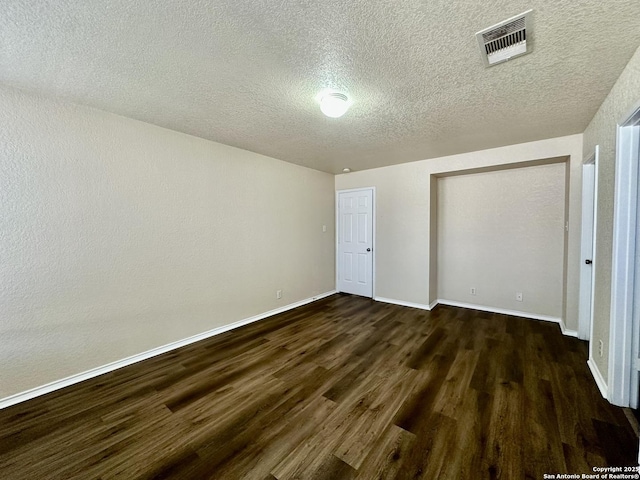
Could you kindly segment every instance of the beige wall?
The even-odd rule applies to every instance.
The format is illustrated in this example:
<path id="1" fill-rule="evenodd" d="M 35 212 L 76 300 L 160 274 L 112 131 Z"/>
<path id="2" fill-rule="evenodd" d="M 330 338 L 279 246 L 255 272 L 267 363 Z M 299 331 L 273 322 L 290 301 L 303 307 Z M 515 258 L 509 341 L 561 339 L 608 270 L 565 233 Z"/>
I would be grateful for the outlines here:
<path id="1" fill-rule="evenodd" d="M 92 109 L 60 103 L 0 87 L 0 398 L 304 299 L 334 289 L 334 179 L 331 175 Z M 276 300 L 275 289 L 284 289 L 283 299 Z"/>
<path id="2" fill-rule="evenodd" d="M 522 312 L 561 319 L 563 312 L 563 283 L 565 184 L 565 162 L 553 164 L 438 178 L 437 230 L 438 234 L 437 281 L 438 299 Z M 523 293 L 523 301 L 516 301 L 516 292 Z M 470 287 L 476 287 L 476 295 L 470 293 Z"/>
<path id="3" fill-rule="evenodd" d="M 584 133 L 584 158 L 592 155 L 596 145 L 600 145 L 597 216 L 598 220 L 597 235 L 593 338 L 591 343 L 592 355 L 599 370 L 606 382 L 608 378 L 608 365 L 610 322 L 613 225 L 616 134 L 617 123 L 625 120 L 624 116 L 640 102 L 640 47 L 626 67 Z M 600 340 L 604 345 L 602 358 L 597 354 L 597 345 Z"/>
<path id="4" fill-rule="evenodd" d="M 576 331 L 578 324 L 578 312 L 580 233 L 580 202 L 582 150 L 582 134 L 569 136 L 397 165 L 336 176 L 335 184 L 337 190 L 370 186 L 376 186 L 376 296 L 407 302 L 428 305 L 436 299 L 433 284 L 433 272 L 430 268 L 434 253 L 432 228 L 436 226 L 432 218 L 432 195 L 433 175 L 479 168 L 527 163 L 542 159 L 569 157 L 570 184 L 568 218 L 569 223 L 567 284 L 566 289 L 567 302 L 564 320 L 567 328 Z"/>

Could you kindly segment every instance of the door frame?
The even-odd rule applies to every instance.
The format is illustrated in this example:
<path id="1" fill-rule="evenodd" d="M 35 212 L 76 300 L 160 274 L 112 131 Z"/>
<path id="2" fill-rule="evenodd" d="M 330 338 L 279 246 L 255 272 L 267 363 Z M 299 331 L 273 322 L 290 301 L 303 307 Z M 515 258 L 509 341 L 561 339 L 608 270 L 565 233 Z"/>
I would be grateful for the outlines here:
<path id="1" fill-rule="evenodd" d="M 621 406 L 638 406 L 638 380 L 636 361 L 633 357 L 637 342 L 634 338 L 634 303 L 639 304 L 640 298 L 634 298 L 635 284 L 634 280 L 636 273 L 635 260 L 638 231 L 637 219 L 638 211 L 638 194 L 640 118 L 640 101 L 631 112 L 617 125 L 614 217 L 611 294 L 608 384 L 609 402 Z"/>
<path id="2" fill-rule="evenodd" d="M 591 341 L 593 334 L 593 318 L 595 287 L 597 231 L 598 180 L 599 170 L 599 145 L 596 145 L 593 153 L 583 162 L 582 171 L 583 178 L 582 189 L 582 206 L 581 255 L 580 294 L 578 336 L 582 340 Z M 585 206 L 591 206 L 591 218 L 590 225 L 585 225 Z M 591 266 L 587 271 L 584 262 L 588 258 L 592 260 Z M 590 287 L 587 293 L 585 281 L 590 277 Z M 587 175 L 589 179 L 589 191 L 585 190 Z M 591 362 L 594 359 L 590 357 Z"/>
<path id="3" fill-rule="evenodd" d="M 339 280 L 339 267 L 338 244 L 340 232 L 339 201 L 339 195 L 342 193 L 346 193 L 372 190 L 372 277 L 372 294 L 371 298 L 375 300 L 376 288 L 376 253 L 377 249 L 376 244 L 376 189 L 375 185 L 370 187 L 364 187 L 340 190 L 336 190 L 335 197 L 335 230 L 336 234 L 335 241 L 335 287 L 337 292 L 340 292 L 338 278 Z"/>

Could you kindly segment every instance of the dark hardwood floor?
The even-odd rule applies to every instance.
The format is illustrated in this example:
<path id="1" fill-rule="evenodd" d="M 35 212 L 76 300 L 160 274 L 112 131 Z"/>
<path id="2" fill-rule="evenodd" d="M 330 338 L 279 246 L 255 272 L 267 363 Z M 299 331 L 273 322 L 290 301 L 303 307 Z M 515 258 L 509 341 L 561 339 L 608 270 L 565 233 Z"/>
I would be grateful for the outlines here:
<path id="1" fill-rule="evenodd" d="M 591 473 L 593 466 L 636 465 L 637 439 L 622 410 L 603 400 L 586 366 L 586 343 L 562 336 L 556 324 L 443 306 L 428 312 L 346 295 L 337 295 L 0 411 L 0 479 L 210 479 L 432 479 L 542 479 L 544 473 Z"/>

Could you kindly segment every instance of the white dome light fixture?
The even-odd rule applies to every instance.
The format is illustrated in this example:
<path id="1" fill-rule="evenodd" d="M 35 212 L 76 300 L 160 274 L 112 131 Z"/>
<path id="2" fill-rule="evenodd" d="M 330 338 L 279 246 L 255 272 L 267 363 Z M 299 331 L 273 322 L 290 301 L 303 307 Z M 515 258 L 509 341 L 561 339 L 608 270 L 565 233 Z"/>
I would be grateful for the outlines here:
<path id="1" fill-rule="evenodd" d="M 327 116 L 333 118 L 338 118 L 345 114 L 350 106 L 349 98 L 345 94 L 337 92 L 326 92 L 320 96 L 320 110 Z"/>

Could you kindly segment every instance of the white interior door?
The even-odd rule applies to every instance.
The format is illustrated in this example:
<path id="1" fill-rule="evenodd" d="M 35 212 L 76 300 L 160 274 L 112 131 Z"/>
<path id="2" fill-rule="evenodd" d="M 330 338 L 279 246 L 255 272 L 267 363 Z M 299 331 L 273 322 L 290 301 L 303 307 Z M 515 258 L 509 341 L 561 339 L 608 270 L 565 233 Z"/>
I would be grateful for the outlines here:
<path id="1" fill-rule="evenodd" d="M 635 245 L 634 274 L 633 301 L 631 324 L 631 347 L 632 351 L 631 360 L 631 374 L 629 392 L 629 406 L 634 409 L 640 409 L 640 375 L 639 371 L 640 359 L 640 246 L 640 167 L 636 179 L 636 200 Z M 632 160 L 636 165 L 640 165 L 640 109 L 639 109 L 636 124 L 629 132 L 631 138 Z M 640 457 L 640 445 L 639 447 L 639 459 Z"/>
<path id="2" fill-rule="evenodd" d="M 595 267 L 595 225 L 596 221 L 597 191 L 596 185 L 597 179 L 597 168 L 598 146 L 594 155 L 583 165 L 582 192 L 582 221 L 581 244 L 581 264 L 579 310 L 578 338 L 590 341 L 593 312 L 593 294 Z"/>
<path id="3" fill-rule="evenodd" d="M 338 192 L 338 206 L 337 291 L 369 297 L 373 297 L 373 189 L 368 189 L 353 190 Z"/>
<path id="4" fill-rule="evenodd" d="M 638 225 L 640 201 L 640 104 L 627 119 L 619 123 L 618 129 L 615 174 L 614 227 L 613 236 L 612 275 L 609 351 L 608 390 L 608 400 L 615 405 L 636 408 L 638 404 L 638 349 L 640 333 L 639 319 L 640 309 L 640 288 L 638 284 L 640 260 L 639 226 Z"/>

